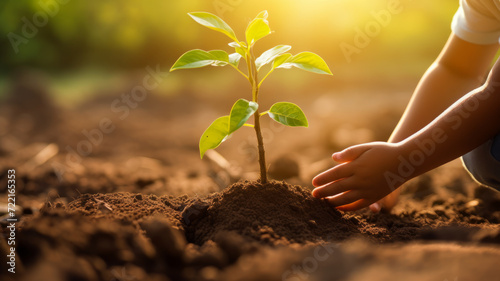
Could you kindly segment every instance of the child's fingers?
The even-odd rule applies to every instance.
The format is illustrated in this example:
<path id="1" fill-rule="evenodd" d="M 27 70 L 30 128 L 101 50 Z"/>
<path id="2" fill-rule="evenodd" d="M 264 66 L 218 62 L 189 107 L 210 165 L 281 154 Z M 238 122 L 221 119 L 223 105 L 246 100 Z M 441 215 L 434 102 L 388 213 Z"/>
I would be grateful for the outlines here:
<path id="1" fill-rule="evenodd" d="M 349 162 L 354 160 L 359 157 L 359 156 L 365 152 L 370 149 L 370 146 L 364 145 L 355 145 L 357 146 L 352 146 L 343 150 L 344 151 L 334 153 L 332 156 L 332 159 L 337 162 Z"/>
<path id="2" fill-rule="evenodd" d="M 349 177 L 353 175 L 353 173 L 348 164 L 341 164 L 321 173 L 315 177 L 313 178 L 312 182 L 313 186 L 318 187 L 329 183 L 340 179 Z"/>
<path id="3" fill-rule="evenodd" d="M 319 187 L 313 190 L 312 195 L 316 198 L 322 198 L 336 195 L 338 194 L 349 190 L 352 189 L 349 178 L 345 179 L 344 179 L 329 183 L 329 184 Z"/>
<path id="4" fill-rule="evenodd" d="M 354 211 L 362 209 L 369 206 L 369 205 L 373 202 L 365 199 L 361 199 L 351 204 L 350 204 L 338 207 L 337 208 L 338 210 L 345 211 Z"/>
<path id="5" fill-rule="evenodd" d="M 327 201 L 334 206 L 337 207 L 350 204 L 357 201 L 361 199 L 360 196 L 361 195 L 359 191 L 347 191 L 335 197 L 333 197 L 327 198 Z"/>

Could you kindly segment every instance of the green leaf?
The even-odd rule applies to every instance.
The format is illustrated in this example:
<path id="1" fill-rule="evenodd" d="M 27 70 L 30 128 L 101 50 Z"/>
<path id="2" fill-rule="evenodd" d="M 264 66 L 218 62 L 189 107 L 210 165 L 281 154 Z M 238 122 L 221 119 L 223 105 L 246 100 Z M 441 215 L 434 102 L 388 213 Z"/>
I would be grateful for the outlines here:
<path id="1" fill-rule="evenodd" d="M 325 61 L 318 55 L 311 52 L 302 52 L 288 59 L 280 65 L 275 68 L 289 68 L 292 66 L 308 71 L 321 74 L 327 74 L 332 75 L 332 74 Z"/>
<path id="2" fill-rule="evenodd" d="M 210 65 L 217 66 L 223 66 L 229 63 L 228 55 L 226 52 L 218 50 L 207 52 L 203 50 L 195 49 L 197 50 L 191 50 L 183 54 L 174 64 L 170 70 L 171 71 L 179 69 L 183 69 L 198 68 Z"/>
<path id="3" fill-rule="evenodd" d="M 302 110 L 296 105 L 292 103 L 286 102 L 278 102 L 273 105 L 270 109 L 268 113 L 271 118 L 281 124 L 288 126 L 299 126 L 308 127 L 308 122 L 306 117 Z"/>
<path id="4" fill-rule="evenodd" d="M 218 66 L 224 66 L 228 64 L 229 62 L 229 56 L 227 52 L 220 50 L 213 50 L 208 52 L 214 56 L 216 61 L 211 65 Z"/>
<path id="5" fill-rule="evenodd" d="M 219 31 L 219 32 L 223 33 L 232 39 L 236 41 L 238 41 L 234 32 L 228 24 L 218 17 L 217 16 L 210 13 L 204 12 L 191 12 L 193 13 L 188 13 L 188 15 L 200 24 L 213 30 Z"/>
<path id="6" fill-rule="evenodd" d="M 261 12 L 255 17 L 258 18 L 266 19 L 268 18 L 268 14 L 267 10 L 265 10 Z"/>
<path id="7" fill-rule="evenodd" d="M 240 59 L 242 58 L 241 54 L 237 53 L 234 53 L 229 55 L 229 63 L 235 67 L 237 68 L 239 64 Z"/>
<path id="8" fill-rule="evenodd" d="M 234 47 L 236 52 L 240 54 L 242 57 L 246 57 L 246 47 L 244 45 L 240 44 L 237 42 L 232 42 L 228 44 L 229 46 Z M 241 43 L 243 43 L 242 41 Z"/>
<path id="9" fill-rule="evenodd" d="M 200 157 L 202 158 L 207 150 L 217 148 L 222 142 L 226 140 L 229 135 L 228 129 L 229 127 L 229 122 L 230 116 L 224 116 L 215 120 L 205 131 L 201 137 L 199 143 Z"/>
<path id="10" fill-rule="evenodd" d="M 258 108 L 258 104 L 254 102 L 243 99 L 239 99 L 233 106 L 230 113 L 229 130 L 229 135 L 244 125 L 247 120 L 256 112 Z"/>
<path id="11" fill-rule="evenodd" d="M 273 64 L 272 70 L 273 69 L 278 68 L 284 63 L 289 60 L 292 56 L 291 54 L 287 53 L 280 55 L 274 59 Z M 291 66 L 287 67 L 290 68 Z"/>
<path id="12" fill-rule="evenodd" d="M 236 46 L 235 51 L 243 57 L 246 57 L 246 49 L 245 49 L 241 47 L 237 47 Z"/>
<path id="13" fill-rule="evenodd" d="M 257 70 L 260 70 L 261 67 L 271 62 L 277 57 L 281 55 L 291 49 L 291 46 L 287 45 L 278 45 L 262 53 L 255 61 Z"/>
<path id="14" fill-rule="evenodd" d="M 246 30 L 246 40 L 249 46 L 253 45 L 255 42 L 271 33 L 271 30 L 268 24 L 268 21 L 262 18 L 257 18 L 251 21 Z"/>

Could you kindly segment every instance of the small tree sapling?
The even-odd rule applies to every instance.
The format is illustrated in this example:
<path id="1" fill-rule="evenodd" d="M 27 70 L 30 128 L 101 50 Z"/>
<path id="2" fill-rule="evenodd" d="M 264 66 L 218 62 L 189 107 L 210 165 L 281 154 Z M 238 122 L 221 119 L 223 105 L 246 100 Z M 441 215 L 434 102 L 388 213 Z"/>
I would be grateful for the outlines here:
<path id="1" fill-rule="evenodd" d="M 299 126 L 308 127 L 308 122 L 304 113 L 297 105 L 287 102 L 278 102 L 271 106 L 269 110 L 259 113 L 259 90 L 264 80 L 274 71 L 281 68 L 286 69 L 293 67 L 320 74 L 332 74 L 324 60 L 319 56 L 311 52 L 304 52 L 294 55 L 287 53 L 292 47 L 288 45 L 278 45 L 262 53 L 259 57 L 255 57 L 253 50 L 255 42 L 272 33 L 267 20 L 268 16 L 267 11 L 261 11 L 248 25 L 245 33 L 246 41 L 240 41 L 230 26 L 220 18 L 210 13 L 204 12 L 198 12 L 188 13 L 197 23 L 226 35 L 232 40 L 228 45 L 234 48 L 236 52 L 229 54 L 222 50 L 205 51 L 197 49 L 186 52 L 176 61 L 170 70 L 197 68 L 208 66 L 224 66 L 228 65 L 232 67 L 248 80 L 252 88 L 252 101 L 240 99 L 234 103 L 229 114 L 216 119 L 205 131 L 200 139 L 199 145 L 200 157 L 202 158 L 207 150 L 216 148 L 238 129 L 244 126 L 252 127 L 255 129 L 258 145 L 261 183 L 267 183 L 267 176 L 264 147 L 260 119 L 263 115 L 267 115 L 275 121 L 287 126 Z M 259 73 L 264 65 L 270 65 L 266 74 L 259 81 Z M 239 63 L 242 58 L 246 63 L 246 75 L 239 67 Z M 245 123 L 253 114 L 254 124 Z"/>

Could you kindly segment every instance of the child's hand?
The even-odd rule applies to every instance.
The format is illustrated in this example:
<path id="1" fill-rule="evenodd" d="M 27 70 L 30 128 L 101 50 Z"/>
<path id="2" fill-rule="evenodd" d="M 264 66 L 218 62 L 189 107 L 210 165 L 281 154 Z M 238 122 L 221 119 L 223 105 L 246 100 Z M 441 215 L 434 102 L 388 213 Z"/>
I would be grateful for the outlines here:
<path id="1" fill-rule="evenodd" d="M 311 183 L 316 187 L 312 193 L 315 198 L 325 198 L 331 204 L 344 211 L 352 211 L 367 207 L 384 197 L 402 184 L 403 182 L 398 182 L 396 186 L 390 186 L 386 179 L 387 171 L 396 175 L 399 163 L 398 157 L 401 149 L 398 144 L 379 142 L 374 142 L 350 147 L 342 151 L 333 154 L 332 159 L 342 163 L 316 176 Z"/>

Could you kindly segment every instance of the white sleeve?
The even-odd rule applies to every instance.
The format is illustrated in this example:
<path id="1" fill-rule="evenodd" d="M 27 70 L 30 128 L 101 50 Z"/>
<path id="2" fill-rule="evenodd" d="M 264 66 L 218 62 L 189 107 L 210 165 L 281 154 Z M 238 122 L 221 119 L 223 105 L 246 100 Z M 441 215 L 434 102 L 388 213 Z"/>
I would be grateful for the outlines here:
<path id="1" fill-rule="evenodd" d="M 499 42 L 500 34 L 500 20 L 490 15 L 487 15 L 470 6 L 467 0 L 460 0 L 460 6 L 453 19 L 451 27 L 453 32 L 460 38 L 466 41 L 477 44 L 493 44 Z"/>

